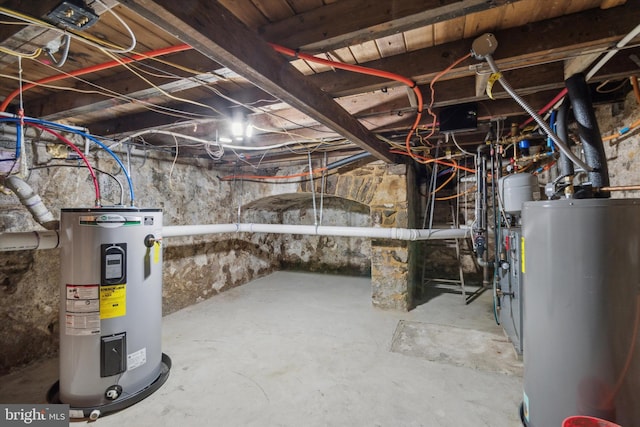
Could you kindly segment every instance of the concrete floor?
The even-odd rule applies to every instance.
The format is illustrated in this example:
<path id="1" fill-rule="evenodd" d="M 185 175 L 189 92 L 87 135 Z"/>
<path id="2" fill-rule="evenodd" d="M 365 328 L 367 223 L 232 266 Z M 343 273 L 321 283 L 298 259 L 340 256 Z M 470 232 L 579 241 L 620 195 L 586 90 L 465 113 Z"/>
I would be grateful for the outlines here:
<path id="1" fill-rule="evenodd" d="M 509 350 L 498 356 L 511 368 L 501 373 L 489 366 L 449 357 L 434 358 L 411 347 L 411 339 L 394 350 L 399 325 L 406 324 L 437 328 L 442 334 L 451 329 L 455 345 L 473 352 L 479 345 L 472 339 L 476 330 L 487 341 L 506 342 L 501 330 L 493 321 L 490 291 L 466 307 L 458 294 L 440 294 L 409 313 L 386 312 L 371 307 L 369 279 L 293 272 L 277 272 L 165 317 L 163 324 L 163 351 L 171 357 L 173 366 L 169 379 L 157 392 L 143 401 L 120 412 L 100 418 L 95 424 L 101 426 L 409 426 L 472 426 L 511 427 L 520 426 L 518 414 L 522 386 L 521 365 Z M 0 378 L 0 403 L 42 403 L 47 389 L 57 378 L 57 359 L 39 362 Z"/>

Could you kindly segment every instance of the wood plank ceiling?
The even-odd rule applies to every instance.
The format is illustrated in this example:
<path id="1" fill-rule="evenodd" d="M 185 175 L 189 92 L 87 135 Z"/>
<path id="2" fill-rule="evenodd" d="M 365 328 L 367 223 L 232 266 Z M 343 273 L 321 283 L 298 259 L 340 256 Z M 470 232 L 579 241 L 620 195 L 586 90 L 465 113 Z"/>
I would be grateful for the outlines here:
<path id="1" fill-rule="evenodd" d="M 59 68 L 44 54 L 18 61 L 15 52 L 30 53 L 62 38 L 59 30 L 47 29 L 41 22 L 61 0 L 0 0 L 3 16 L 0 31 L 1 98 L 7 99 L 9 112 L 17 112 L 19 80 L 24 84 L 49 78 L 54 81 L 26 87 L 22 94 L 25 115 L 84 126 L 94 134 L 118 140 L 130 137 L 128 143 L 161 146 L 181 145 L 183 155 L 207 156 L 224 165 L 238 161 L 238 150 L 219 150 L 233 119 L 240 118 L 252 125 L 254 136 L 230 142 L 244 147 L 276 147 L 259 154 L 264 161 L 289 162 L 313 152 L 341 156 L 367 151 L 386 162 L 403 162 L 406 158 L 398 154 L 416 117 L 416 98 L 407 84 L 282 55 L 272 48 L 273 43 L 326 59 L 398 74 L 416 83 L 426 103 L 437 113 L 442 107 L 477 101 L 479 129 L 459 134 L 461 144 L 481 143 L 492 122 L 499 120 L 506 128 L 525 119 L 521 109 L 495 84 L 492 101 L 484 91 L 489 72 L 485 63 L 469 57 L 442 76 L 438 74 L 469 52 L 474 39 L 486 32 L 494 33 L 499 43 L 494 57 L 510 83 L 538 110 L 562 89 L 566 74 L 588 70 L 592 63 L 640 24 L 640 0 L 222 0 L 217 2 L 190 0 L 89 0 L 85 3 L 101 16 L 96 24 L 72 37 L 67 61 Z M 640 72 L 640 39 L 632 40 L 590 80 L 595 83 L 617 84 Z M 413 147 L 445 140 L 437 126 L 429 140 L 422 139 L 432 131 L 433 118 L 425 112 L 411 141 Z M 190 140 L 159 133 L 138 134 L 144 130 L 169 131 L 208 141 L 207 150 Z M 128 25 L 138 42 L 131 53 L 114 53 L 107 50 L 131 44 L 131 38 L 120 19 Z M 143 54 L 185 44 L 173 53 L 146 59 Z M 24 14 L 36 19 L 29 25 L 24 25 Z"/>

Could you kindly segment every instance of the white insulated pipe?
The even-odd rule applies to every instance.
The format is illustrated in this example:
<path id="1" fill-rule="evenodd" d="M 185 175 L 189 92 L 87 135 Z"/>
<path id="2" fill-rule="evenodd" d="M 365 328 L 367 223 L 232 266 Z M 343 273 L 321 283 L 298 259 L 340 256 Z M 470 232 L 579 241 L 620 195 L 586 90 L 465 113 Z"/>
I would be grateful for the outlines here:
<path id="1" fill-rule="evenodd" d="M 377 238 L 396 240 L 420 240 L 463 238 L 470 236 L 470 229 L 458 228 L 434 229 L 411 229 L 399 228 L 365 227 L 326 226 L 304 225 L 266 224 L 237 223 L 239 224 L 221 224 L 178 226 L 165 226 L 162 230 L 162 237 L 173 237 L 233 232 L 262 233 L 310 235 L 350 237 Z"/>
<path id="2" fill-rule="evenodd" d="M 373 238 L 397 240 L 437 240 L 469 237 L 471 230 L 467 228 L 423 229 L 388 228 L 376 227 L 354 227 L 272 224 L 230 223 L 232 224 L 219 224 L 168 226 L 162 227 L 162 238 L 239 232 L 328 236 Z M 0 252 L 9 251 L 41 249 L 53 249 L 58 247 L 59 241 L 58 231 L 45 231 L 17 232 L 0 233 Z"/>
<path id="3" fill-rule="evenodd" d="M 0 252 L 24 250 L 43 249 L 53 249 L 58 247 L 59 243 L 59 236 L 57 231 L 51 230 L 47 230 L 45 231 L 17 232 L 10 232 L 0 233 Z"/>

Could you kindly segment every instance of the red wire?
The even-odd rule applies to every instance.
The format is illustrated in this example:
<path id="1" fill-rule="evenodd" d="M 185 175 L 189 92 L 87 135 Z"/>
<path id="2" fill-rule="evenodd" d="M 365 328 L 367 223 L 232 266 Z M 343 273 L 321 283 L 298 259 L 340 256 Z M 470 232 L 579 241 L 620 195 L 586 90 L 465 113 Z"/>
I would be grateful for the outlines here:
<path id="1" fill-rule="evenodd" d="M 32 83 L 28 83 L 10 93 L 0 105 L 0 112 L 4 112 L 12 100 L 20 93 L 39 85 L 65 79 L 71 77 L 75 77 L 111 68 L 118 66 L 122 63 L 126 64 L 160 56 L 192 49 L 189 45 L 183 44 L 155 50 L 123 58 L 119 61 L 111 61 L 76 70 L 69 73 L 55 75 L 44 78 Z"/>
<path id="2" fill-rule="evenodd" d="M 57 132 L 40 125 L 32 123 L 27 123 L 28 126 L 34 127 L 40 129 L 49 133 L 53 135 L 61 141 L 73 149 L 80 157 L 84 162 L 88 169 L 93 181 L 95 189 L 96 197 L 96 206 L 101 206 L 100 199 L 101 199 L 99 186 L 95 172 L 85 155 L 78 149 L 78 147 L 66 138 Z"/>

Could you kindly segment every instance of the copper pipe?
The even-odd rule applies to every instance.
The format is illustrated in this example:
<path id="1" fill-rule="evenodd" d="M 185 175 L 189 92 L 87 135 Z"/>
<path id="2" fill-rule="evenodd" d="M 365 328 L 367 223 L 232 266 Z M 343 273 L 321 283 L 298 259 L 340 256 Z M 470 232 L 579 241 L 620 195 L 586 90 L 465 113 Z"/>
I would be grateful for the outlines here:
<path id="1" fill-rule="evenodd" d="M 630 185 L 628 186 L 608 186 L 602 187 L 595 189 L 598 191 L 640 191 L 640 185 Z"/>
<path id="2" fill-rule="evenodd" d="M 635 96 L 636 100 L 640 105 L 640 86 L 638 82 L 638 78 L 635 76 L 631 76 L 630 79 L 633 89 Z"/>

